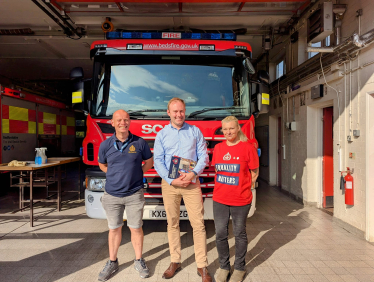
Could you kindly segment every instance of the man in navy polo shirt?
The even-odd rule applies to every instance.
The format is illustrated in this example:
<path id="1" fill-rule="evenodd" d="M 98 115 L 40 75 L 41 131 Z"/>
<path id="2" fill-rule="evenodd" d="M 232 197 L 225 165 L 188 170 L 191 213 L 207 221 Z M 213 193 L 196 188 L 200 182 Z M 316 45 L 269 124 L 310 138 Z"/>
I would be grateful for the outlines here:
<path id="1" fill-rule="evenodd" d="M 148 144 L 141 138 L 132 134 L 129 130 L 130 124 L 130 118 L 128 113 L 123 110 L 118 110 L 113 115 L 111 123 L 115 130 L 115 134 L 101 143 L 99 150 L 98 160 L 100 169 L 106 173 L 106 182 L 104 195 L 102 198 L 102 204 L 107 216 L 109 231 L 109 252 L 110 258 L 99 275 L 99 281 L 107 281 L 118 269 L 118 264 L 117 253 L 121 242 L 123 221 L 123 214 L 126 207 L 127 220 L 127 224 L 131 232 L 131 240 L 135 253 L 134 267 L 139 273 L 142 278 L 149 277 L 149 270 L 142 256 L 143 242 L 144 236 L 142 228 L 142 224 L 143 210 L 145 202 L 143 191 L 143 174 L 153 166 L 153 158 Z M 142 167 L 142 161 L 146 162 Z"/>

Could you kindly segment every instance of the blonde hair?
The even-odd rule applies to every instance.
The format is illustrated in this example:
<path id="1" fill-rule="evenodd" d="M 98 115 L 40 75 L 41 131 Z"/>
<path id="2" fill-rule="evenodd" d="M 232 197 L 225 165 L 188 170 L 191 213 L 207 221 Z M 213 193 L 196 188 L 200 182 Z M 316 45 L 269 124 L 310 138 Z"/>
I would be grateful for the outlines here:
<path id="1" fill-rule="evenodd" d="M 182 99 L 177 97 L 173 97 L 168 103 L 167 108 L 169 111 L 169 107 L 173 102 L 177 102 L 177 101 L 181 102 L 184 106 L 185 107 L 186 107 L 185 105 L 185 101 Z"/>
<path id="2" fill-rule="evenodd" d="M 237 118 L 233 116 L 226 116 L 228 117 L 224 118 L 221 122 L 223 126 L 223 123 L 226 123 L 234 121 L 237 124 L 235 125 L 239 128 L 238 137 L 239 135 L 239 140 L 245 142 L 248 140 L 247 136 L 243 133 L 240 126 Z"/>

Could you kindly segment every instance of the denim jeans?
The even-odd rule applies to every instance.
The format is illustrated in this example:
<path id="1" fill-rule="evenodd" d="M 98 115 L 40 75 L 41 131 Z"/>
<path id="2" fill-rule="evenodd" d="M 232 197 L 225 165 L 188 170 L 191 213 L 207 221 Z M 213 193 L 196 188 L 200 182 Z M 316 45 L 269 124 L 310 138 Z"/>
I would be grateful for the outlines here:
<path id="1" fill-rule="evenodd" d="M 226 205 L 213 201 L 213 209 L 216 237 L 216 244 L 219 257 L 220 268 L 227 270 L 230 270 L 230 262 L 229 260 L 230 256 L 228 240 L 228 229 L 230 214 L 232 218 L 233 231 L 235 238 L 235 256 L 234 269 L 244 271 L 245 269 L 245 258 L 247 250 L 248 241 L 246 231 L 246 221 L 251 205 L 251 204 L 243 206 L 232 206 Z"/>

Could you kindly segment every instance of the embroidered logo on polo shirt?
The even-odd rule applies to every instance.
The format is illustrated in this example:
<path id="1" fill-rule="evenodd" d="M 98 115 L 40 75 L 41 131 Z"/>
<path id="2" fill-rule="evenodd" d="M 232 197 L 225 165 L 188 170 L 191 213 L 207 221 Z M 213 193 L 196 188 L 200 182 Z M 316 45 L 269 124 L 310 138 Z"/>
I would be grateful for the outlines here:
<path id="1" fill-rule="evenodd" d="M 128 153 L 136 153 L 136 149 L 134 145 L 131 145 L 129 149 Z"/>
<path id="2" fill-rule="evenodd" d="M 231 158 L 231 154 L 230 156 L 229 151 L 225 156 L 224 154 L 223 160 L 230 160 Z"/>

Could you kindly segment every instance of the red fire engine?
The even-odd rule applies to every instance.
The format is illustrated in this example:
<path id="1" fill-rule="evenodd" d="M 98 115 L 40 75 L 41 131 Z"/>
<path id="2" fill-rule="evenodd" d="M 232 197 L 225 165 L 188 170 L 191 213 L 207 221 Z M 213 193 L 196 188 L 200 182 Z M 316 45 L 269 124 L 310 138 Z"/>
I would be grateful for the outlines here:
<path id="1" fill-rule="evenodd" d="M 1 130 L 0 149 L 0 159 L 2 163 L 9 162 L 13 160 L 26 161 L 33 161 L 35 157 L 35 147 L 47 147 L 47 153 L 48 157 L 55 157 L 70 154 L 74 154 L 76 137 L 75 116 L 74 111 L 67 109 L 66 104 L 40 96 L 32 94 L 22 90 L 16 90 L 0 86 L 0 109 L 2 122 L 0 126 Z"/>
<path id="2" fill-rule="evenodd" d="M 97 159 L 100 143 L 115 132 L 110 123 L 112 115 L 117 109 L 124 109 L 130 114 L 131 122 L 130 129 L 132 133 L 146 139 L 152 151 L 156 134 L 170 121 L 166 111 L 168 101 L 173 97 L 182 98 L 186 104 L 186 122 L 199 128 L 206 139 L 210 159 L 215 145 L 225 139 L 221 129 L 221 120 L 231 114 L 238 118 L 243 131 L 254 144 L 258 147 L 254 134 L 254 116 L 266 111 L 269 103 L 268 86 L 268 75 L 264 72 L 255 73 L 254 69 L 250 62 L 251 54 L 251 47 L 248 43 L 238 42 L 234 33 L 190 33 L 168 32 L 107 32 L 107 40 L 97 41 L 91 45 L 91 55 L 94 59 L 90 93 L 84 93 L 85 88 L 82 68 L 76 68 L 71 71 L 71 78 L 76 81 L 73 92 L 73 103 L 82 110 L 87 111 L 87 133 L 83 143 L 83 160 L 85 164 L 94 166 L 86 170 L 86 186 L 85 199 L 87 216 L 94 218 L 106 218 L 100 202 L 105 188 L 105 175 L 98 167 Z M 161 190 L 161 179 L 155 170 L 151 169 L 144 176 L 144 189 L 146 201 L 143 219 L 166 219 Z M 215 172 L 213 167 L 208 165 L 200 177 L 206 219 L 213 219 L 212 202 Z M 188 215 L 182 201 L 180 219 L 187 219 Z M 253 188 L 254 200 L 249 216 L 254 213 L 256 194 Z"/>

